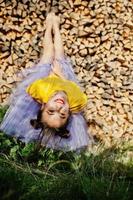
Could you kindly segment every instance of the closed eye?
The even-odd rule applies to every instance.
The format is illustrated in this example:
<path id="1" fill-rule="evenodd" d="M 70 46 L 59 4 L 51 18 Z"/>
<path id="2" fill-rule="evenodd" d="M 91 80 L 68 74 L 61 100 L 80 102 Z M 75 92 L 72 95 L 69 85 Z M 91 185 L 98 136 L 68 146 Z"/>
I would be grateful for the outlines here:
<path id="1" fill-rule="evenodd" d="M 47 111 L 48 115 L 54 115 L 54 111 Z M 60 115 L 61 120 L 62 119 L 65 119 L 67 117 L 64 115 Z"/>
<path id="2" fill-rule="evenodd" d="M 54 112 L 54 110 L 50 109 L 51 110 L 47 110 L 50 112 Z"/>
<path id="3" fill-rule="evenodd" d="M 50 115 L 53 115 L 54 114 L 54 110 L 49 110 L 46 112 Z"/>
<path id="4" fill-rule="evenodd" d="M 66 117 L 66 115 L 64 114 L 60 114 L 60 118 L 65 119 Z"/>
<path id="5" fill-rule="evenodd" d="M 59 113 L 62 115 L 60 116 L 65 116 L 65 114 L 63 113 Z"/>

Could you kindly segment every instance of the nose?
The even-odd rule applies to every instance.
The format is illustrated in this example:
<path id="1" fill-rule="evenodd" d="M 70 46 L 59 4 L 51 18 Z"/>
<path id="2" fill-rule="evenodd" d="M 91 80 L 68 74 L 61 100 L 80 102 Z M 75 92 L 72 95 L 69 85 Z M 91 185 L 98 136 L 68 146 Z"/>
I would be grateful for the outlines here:
<path id="1" fill-rule="evenodd" d="M 65 109 L 63 105 L 59 104 L 57 106 L 57 111 L 61 113 L 61 114 L 65 114 Z"/>
<path id="2" fill-rule="evenodd" d="M 56 110 L 59 111 L 62 109 L 63 105 L 61 104 L 56 104 Z"/>

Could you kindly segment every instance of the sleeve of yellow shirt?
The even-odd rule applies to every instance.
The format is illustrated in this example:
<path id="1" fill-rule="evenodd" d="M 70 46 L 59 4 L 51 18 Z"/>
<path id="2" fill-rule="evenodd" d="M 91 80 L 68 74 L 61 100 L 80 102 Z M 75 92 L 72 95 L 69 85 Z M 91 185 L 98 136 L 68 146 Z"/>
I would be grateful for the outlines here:
<path id="1" fill-rule="evenodd" d="M 28 87 L 26 90 L 26 92 L 40 103 L 44 102 L 45 104 L 47 101 L 47 97 L 46 93 L 47 95 L 47 91 L 49 87 L 49 86 L 48 82 L 46 82 L 42 79 L 40 79 L 34 82 L 30 85 Z"/>
<path id="2" fill-rule="evenodd" d="M 79 94 L 78 92 L 78 96 L 76 100 L 76 101 L 71 103 L 71 110 L 70 108 L 71 112 L 76 113 L 82 111 L 85 106 L 86 106 L 87 102 L 87 97 L 81 90 Z"/>

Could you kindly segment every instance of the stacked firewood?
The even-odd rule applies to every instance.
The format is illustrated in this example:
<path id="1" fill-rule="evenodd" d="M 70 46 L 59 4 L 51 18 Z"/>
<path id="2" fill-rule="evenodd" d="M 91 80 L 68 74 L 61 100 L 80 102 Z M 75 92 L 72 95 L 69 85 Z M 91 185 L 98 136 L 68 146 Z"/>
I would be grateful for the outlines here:
<path id="1" fill-rule="evenodd" d="M 88 103 L 85 112 L 85 117 L 88 123 L 89 131 L 93 136 L 109 144 L 111 143 L 112 139 L 117 139 L 122 138 L 126 140 L 132 139 L 133 135 L 133 0 L 69 0 L 67 1 L 61 0 L 59 1 L 53 1 L 53 6 L 56 13 L 60 15 L 61 19 L 61 30 L 65 51 L 72 61 L 74 70 L 84 90 L 88 97 Z M 39 58 L 42 51 L 42 44 L 45 28 L 45 21 L 50 2 L 42 0 L 9 0 L 11 1 L 0 0 L 0 85 L 0 100 L 1 104 L 5 103 L 9 96 L 13 87 L 17 80 L 17 73 L 21 71 L 24 68 L 31 67 Z"/>

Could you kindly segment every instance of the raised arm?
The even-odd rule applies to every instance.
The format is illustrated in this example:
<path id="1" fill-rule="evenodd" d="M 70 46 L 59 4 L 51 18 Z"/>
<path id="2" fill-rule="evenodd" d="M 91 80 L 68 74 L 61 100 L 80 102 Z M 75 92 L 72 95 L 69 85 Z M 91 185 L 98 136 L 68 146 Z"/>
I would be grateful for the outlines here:
<path id="1" fill-rule="evenodd" d="M 46 29 L 43 41 L 43 52 L 39 63 L 45 64 L 50 63 L 53 61 L 54 57 L 54 46 L 52 38 L 53 21 L 53 13 L 49 13 L 47 16 L 46 21 Z"/>
<path id="2" fill-rule="evenodd" d="M 64 51 L 62 39 L 60 31 L 60 17 L 57 16 L 53 13 L 49 13 L 46 19 L 46 29 L 44 37 L 43 44 L 44 48 L 42 56 L 39 63 L 45 64 L 47 63 L 51 63 L 52 65 L 52 72 L 51 70 L 50 74 L 55 74 L 63 78 L 65 78 L 65 77 L 61 69 L 61 66 L 59 62 L 57 61 L 59 60 L 63 58 L 64 58 Z M 52 32 L 53 34 L 53 39 L 52 36 Z"/>
<path id="3" fill-rule="evenodd" d="M 54 39 L 54 59 L 52 69 L 54 70 L 50 73 L 53 73 L 63 78 L 65 78 L 65 75 L 63 74 L 61 64 L 57 61 L 63 59 L 64 57 L 64 49 L 61 35 L 60 30 L 60 17 L 55 15 L 54 13 L 53 23 L 53 27 Z"/>

